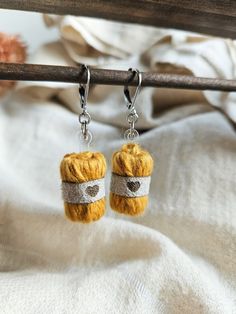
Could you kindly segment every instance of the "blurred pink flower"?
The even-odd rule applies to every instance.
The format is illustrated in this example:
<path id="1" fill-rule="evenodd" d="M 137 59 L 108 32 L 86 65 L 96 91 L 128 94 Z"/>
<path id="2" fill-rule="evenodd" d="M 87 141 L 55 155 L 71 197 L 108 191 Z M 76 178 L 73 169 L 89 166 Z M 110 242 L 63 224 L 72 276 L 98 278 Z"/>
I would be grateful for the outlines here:
<path id="1" fill-rule="evenodd" d="M 26 59 L 27 54 L 26 51 L 26 47 L 24 43 L 20 40 L 19 36 L 14 36 L 5 34 L 0 32 L 0 62 L 17 63 L 24 63 Z M 14 81 L 0 81 L 0 96 L 1 96 L 6 93 L 6 91 L 14 87 L 15 83 Z"/>

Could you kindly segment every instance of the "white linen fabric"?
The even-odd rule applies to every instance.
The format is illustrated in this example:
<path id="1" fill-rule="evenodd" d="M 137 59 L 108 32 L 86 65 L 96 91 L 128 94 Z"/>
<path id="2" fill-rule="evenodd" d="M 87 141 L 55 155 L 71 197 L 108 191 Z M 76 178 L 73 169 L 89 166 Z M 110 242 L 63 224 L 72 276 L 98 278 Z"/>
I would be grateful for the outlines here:
<path id="1" fill-rule="evenodd" d="M 125 217 L 110 210 L 107 197 L 107 215 L 96 223 L 85 225 L 68 221 L 64 218 L 60 189 L 59 164 L 64 154 L 83 149 L 78 137 L 78 90 L 72 84 L 38 83 L 20 83 L 17 91 L 1 101 L 0 112 L 0 285 L 1 313 L 67 313 L 136 313 L 236 313 L 236 157 L 236 134 L 232 123 L 236 116 L 234 93 L 184 91 L 144 88 L 137 99 L 137 110 L 140 116 L 137 126 L 142 131 L 139 143 L 150 152 L 156 162 L 151 184 L 149 206 L 144 216 L 136 218 Z M 155 70 L 176 73 L 191 73 L 202 76 L 235 78 L 235 42 L 169 30 L 163 30 L 81 18 L 46 16 L 47 23 L 59 27 L 63 41 L 46 45 L 29 61 L 48 64 L 73 64 L 83 62 L 99 66 L 127 69 L 131 66 L 146 70 Z M 102 151 L 107 158 L 108 166 L 106 181 L 106 191 L 108 196 L 111 171 L 111 155 L 122 143 L 123 130 L 127 127 L 125 106 L 121 87 L 96 86 L 90 89 L 88 109 L 92 117 L 91 130 L 94 135 L 93 149 Z"/>

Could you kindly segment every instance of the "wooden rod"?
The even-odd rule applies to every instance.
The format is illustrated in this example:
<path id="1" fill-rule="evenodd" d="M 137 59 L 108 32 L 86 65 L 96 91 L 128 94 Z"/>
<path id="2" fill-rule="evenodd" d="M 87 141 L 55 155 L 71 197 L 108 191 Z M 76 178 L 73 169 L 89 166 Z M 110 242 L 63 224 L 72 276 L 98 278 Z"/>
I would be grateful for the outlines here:
<path id="1" fill-rule="evenodd" d="M 182 0 L 119 0 L 52 0 L 0 0 L 0 8 L 48 13 L 62 15 L 70 15 L 94 17 L 123 22 L 135 23 L 160 27 L 181 29 L 191 31 L 203 33 L 216 36 L 236 38 L 236 0 L 200 0 L 196 1 Z"/>
<path id="2" fill-rule="evenodd" d="M 0 80 L 27 81 L 48 81 L 74 83 L 86 83 L 86 73 L 82 67 L 83 66 L 72 67 L 58 66 L 44 65 L 26 64 L 4 63 L 0 63 Z M 142 72 L 142 86 L 172 88 L 182 89 L 205 90 L 236 91 L 236 80 L 215 79 L 211 78 L 196 77 L 184 75 L 176 75 L 153 72 Z M 91 68 L 91 84 L 112 85 L 123 85 L 128 84 L 132 86 L 137 86 L 138 82 L 137 76 L 133 77 L 132 73 L 125 71 L 101 69 L 97 69 Z"/>

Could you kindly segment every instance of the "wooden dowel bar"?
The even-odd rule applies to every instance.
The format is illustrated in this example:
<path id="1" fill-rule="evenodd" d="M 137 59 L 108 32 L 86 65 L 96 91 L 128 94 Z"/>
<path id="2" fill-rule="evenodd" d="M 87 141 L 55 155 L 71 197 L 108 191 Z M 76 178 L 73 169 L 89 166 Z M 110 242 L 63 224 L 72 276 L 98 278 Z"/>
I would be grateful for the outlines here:
<path id="1" fill-rule="evenodd" d="M 72 15 L 94 17 L 123 22 L 135 23 L 160 27 L 173 28 L 203 33 L 216 36 L 236 38 L 236 0 L 231 0 L 227 1 L 223 0 L 200 0 L 196 1 L 182 0 L 128 0 L 113 0 L 109 1 L 105 0 L 40 0 L 0 0 L 0 8 L 39 12 L 63 15 L 67 14 Z"/>
<path id="2" fill-rule="evenodd" d="M 0 63 L 0 80 L 29 81 L 48 81 L 74 83 L 85 83 L 87 78 L 86 73 L 82 67 L 83 66 L 74 67 L 58 66 L 44 65 L 26 64 L 4 63 Z M 153 72 L 142 72 L 142 86 L 172 88 L 182 89 L 205 90 L 236 91 L 236 80 L 230 80 L 198 77 L 183 75 L 176 75 Z M 132 86 L 137 86 L 138 82 L 137 76 L 133 77 L 132 72 L 116 70 L 98 69 L 90 68 L 91 72 L 91 84 L 112 85 L 123 85 L 128 84 Z"/>

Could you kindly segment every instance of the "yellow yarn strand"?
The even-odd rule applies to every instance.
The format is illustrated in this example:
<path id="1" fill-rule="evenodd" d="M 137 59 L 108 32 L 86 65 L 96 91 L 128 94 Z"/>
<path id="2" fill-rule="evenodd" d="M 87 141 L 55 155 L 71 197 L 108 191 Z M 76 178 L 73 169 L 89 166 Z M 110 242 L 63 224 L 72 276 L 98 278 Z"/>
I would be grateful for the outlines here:
<path id="1" fill-rule="evenodd" d="M 151 156 L 147 151 L 142 149 L 138 144 L 129 143 L 122 146 L 121 150 L 114 153 L 112 160 L 112 169 L 113 173 L 123 176 L 138 177 L 146 176 L 150 176 L 153 170 L 153 160 Z M 142 214 L 147 206 L 148 202 L 148 196 L 137 197 L 131 198 L 118 195 L 111 192 L 110 195 L 110 204 L 111 208 L 117 212 L 133 216 L 140 215 Z"/>
<path id="2" fill-rule="evenodd" d="M 83 152 L 81 153 L 73 153 L 65 155 L 60 165 L 60 169 L 61 177 L 62 181 L 67 182 L 81 183 L 102 178 L 105 176 L 106 170 L 106 161 L 104 155 L 98 152 Z M 105 211 L 105 197 L 95 202 L 87 204 L 80 204 L 64 203 L 65 213 L 68 218 L 72 221 L 79 221 L 84 223 L 88 223 L 100 219 L 104 215 Z"/>

